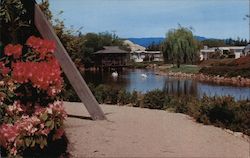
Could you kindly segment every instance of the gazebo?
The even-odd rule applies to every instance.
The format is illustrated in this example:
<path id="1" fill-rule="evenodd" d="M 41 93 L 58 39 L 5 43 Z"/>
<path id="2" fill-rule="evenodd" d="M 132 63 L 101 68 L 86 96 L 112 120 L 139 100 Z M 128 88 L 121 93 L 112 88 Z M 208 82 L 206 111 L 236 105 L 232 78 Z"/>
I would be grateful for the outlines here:
<path id="1" fill-rule="evenodd" d="M 104 46 L 104 49 L 98 51 L 94 53 L 95 57 L 95 63 L 97 67 L 104 68 L 120 67 L 124 67 L 127 66 L 129 58 L 129 52 L 125 50 L 120 49 L 118 46 Z"/>

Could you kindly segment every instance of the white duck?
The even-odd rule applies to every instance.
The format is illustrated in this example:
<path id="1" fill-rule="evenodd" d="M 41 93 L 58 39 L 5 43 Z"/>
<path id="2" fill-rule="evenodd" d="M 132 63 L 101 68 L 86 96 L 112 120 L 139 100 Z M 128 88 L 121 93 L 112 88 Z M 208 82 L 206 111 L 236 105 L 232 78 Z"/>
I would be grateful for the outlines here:
<path id="1" fill-rule="evenodd" d="M 118 73 L 115 71 L 116 72 L 112 72 L 112 77 L 118 77 Z"/>
<path id="2" fill-rule="evenodd" d="M 140 75 L 142 76 L 140 77 L 147 78 L 148 77 L 145 73 Z"/>

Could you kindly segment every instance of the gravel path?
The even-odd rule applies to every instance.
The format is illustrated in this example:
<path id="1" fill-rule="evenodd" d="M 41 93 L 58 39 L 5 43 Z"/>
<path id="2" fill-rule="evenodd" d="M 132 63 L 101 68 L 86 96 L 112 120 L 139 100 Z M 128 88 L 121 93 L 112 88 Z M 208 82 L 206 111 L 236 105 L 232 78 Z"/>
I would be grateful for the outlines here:
<path id="1" fill-rule="evenodd" d="M 107 121 L 93 121 L 86 119 L 82 119 L 69 117 L 66 121 L 66 133 L 70 142 L 68 150 L 73 157 L 148 157 L 195 157 L 232 158 L 236 157 L 241 158 L 250 158 L 250 150 L 249 142 L 244 138 L 235 136 L 222 129 L 216 127 L 203 125 L 196 122 L 186 115 L 182 114 L 166 112 L 166 111 L 137 108 L 121 106 L 101 105 L 102 108 L 108 119 Z M 68 114 L 83 116 L 89 116 L 82 104 L 78 103 L 71 103 L 65 102 L 65 107 Z"/>

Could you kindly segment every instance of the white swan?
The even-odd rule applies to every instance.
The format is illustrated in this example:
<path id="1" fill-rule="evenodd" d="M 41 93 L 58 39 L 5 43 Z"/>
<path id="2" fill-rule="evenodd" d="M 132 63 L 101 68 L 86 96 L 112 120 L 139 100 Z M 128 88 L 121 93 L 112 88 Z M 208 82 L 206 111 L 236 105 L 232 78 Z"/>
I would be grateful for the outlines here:
<path id="1" fill-rule="evenodd" d="M 118 73 L 116 71 L 112 73 L 112 77 L 118 77 Z"/>
<path id="2" fill-rule="evenodd" d="M 145 78 L 149 77 L 145 74 L 141 74 L 141 77 Z"/>

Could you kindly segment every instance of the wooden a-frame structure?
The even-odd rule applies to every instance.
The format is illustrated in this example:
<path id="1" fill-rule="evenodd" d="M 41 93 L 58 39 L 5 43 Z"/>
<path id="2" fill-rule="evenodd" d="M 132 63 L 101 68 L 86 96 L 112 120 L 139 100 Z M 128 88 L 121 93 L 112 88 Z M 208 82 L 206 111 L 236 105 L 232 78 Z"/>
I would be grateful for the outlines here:
<path id="1" fill-rule="evenodd" d="M 93 120 L 102 120 L 106 119 L 104 114 L 98 103 L 89 88 L 74 64 L 60 40 L 57 36 L 52 26 L 38 5 L 35 1 L 36 0 L 21 0 L 25 8 L 29 13 L 32 17 L 33 23 L 36 28 L 44 39 L 47 39 L 55 41 L 56 45 L 56 50 L 54 54 L 61 66 L 63 71 L 67 77 L 72 86 L 86 108 L 90 115 Z"/>

